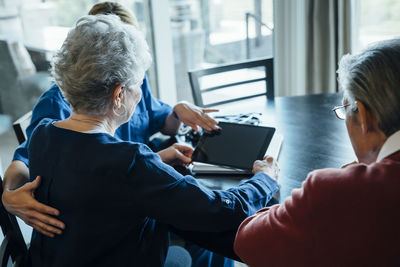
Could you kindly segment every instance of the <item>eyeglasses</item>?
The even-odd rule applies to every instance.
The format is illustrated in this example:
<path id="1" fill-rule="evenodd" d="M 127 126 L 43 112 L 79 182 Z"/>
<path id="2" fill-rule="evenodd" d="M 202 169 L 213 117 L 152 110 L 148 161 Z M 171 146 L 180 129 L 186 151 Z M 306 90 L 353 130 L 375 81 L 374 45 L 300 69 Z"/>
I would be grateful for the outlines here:
<path id="1" fill-rule="evenodd" d="M 352 105 L 349 102 L 348 104 L 337 106 L 335 106 L 332 110 L 335 114 L 338 119 L 345 120 L 346 116 L 345 107 Z"/>

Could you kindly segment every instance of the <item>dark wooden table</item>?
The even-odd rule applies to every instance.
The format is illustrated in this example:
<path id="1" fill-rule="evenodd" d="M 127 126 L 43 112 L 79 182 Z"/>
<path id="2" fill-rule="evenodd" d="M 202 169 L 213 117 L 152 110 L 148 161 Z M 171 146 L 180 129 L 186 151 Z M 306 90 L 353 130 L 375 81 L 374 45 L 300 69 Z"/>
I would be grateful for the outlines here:
<path id="1" fill-rule="evenodd" d="M 337 168 L 356 159 L 346 129 L 345 122 L 337 118 L 331 110 L 333 106 L 341 104 L 342 94 L 325 94 L 290 97 L 277 97 L 273 100 L 268 100 L 264 97 L 260 97 L 233 103 L 218 106 L 221 114 L 233 114 L 253 112 L 262 112 L 262 125 L 274 126 L 284 137 L 278 161 L 280 168 L 280 176 L 278 181 L 281 186 L 279 202 L 290 195 L 292 189 L 300 187 L 310 171 L 323 168 Z M 230 187 L 245 177 L 214 176 L 200 176 L 196 178 L 202 179 L 207 183 L 223 188 Z"/>

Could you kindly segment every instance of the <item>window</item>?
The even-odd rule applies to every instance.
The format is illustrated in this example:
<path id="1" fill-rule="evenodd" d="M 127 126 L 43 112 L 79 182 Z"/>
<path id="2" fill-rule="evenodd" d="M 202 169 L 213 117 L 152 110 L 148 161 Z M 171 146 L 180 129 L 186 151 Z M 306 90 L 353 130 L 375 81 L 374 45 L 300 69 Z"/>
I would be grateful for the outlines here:
<path id="1" fill-rule="evenodd" d="M 356 39 L 355 50 L 359 50 L 371 43 L 378 41 L 400 36 L 400 1 L 396 0 L 382 0 L 378 1 L 374 0 L 357 0 L 355 6 L 355 12 L 356 26 L 355 24 Z"/>
<path id="2" fill-rule="evenodd" d="M 177 90 L 178 100 L 191 100 L 192 96 L 187 71 L 193 69 L 204 68 L 253 58 L 273 56 L 273 0 L 255 0 L 251 1 L 235 0 L 169 0 L 170 8 L 170 20 L 173 44 Z"/>
<path id="3" fill-rule="evenodd" d="M 93 1 L 71 0 L 46 0 L 42 1 L 52 7 L 52 12 L 55 19 L 53 23 L 57 26 L 66 27 L 72 27 L 79 18 L 87 14 L 90 9 L 97 1 Z"/>
<path id="4" fill-rule="evenodd" d="M 20 11 L 24 40 L 25 45 L 31 50 L 35 50 L 49 52 L 53 52 L 60 48 L 70 28 L 74 26 L 77 20 L 81 17 L 87 14 L 90 9 L 93 5 L 103 1 L 94 0 L 22 0 L 21 2 L 12 4 Z M 149 0 L 113 0 L 120 3 L 133 12 L 138 20 L 139 26 L 143 32 L 148 33 L 146 36 L 150 49 L 152 48 L 152 41 L 150 15 L 148 4 Z M 147 73 L 153 93 L 157 96 L 156 79 L 156 73 L 154 63 Z"/>

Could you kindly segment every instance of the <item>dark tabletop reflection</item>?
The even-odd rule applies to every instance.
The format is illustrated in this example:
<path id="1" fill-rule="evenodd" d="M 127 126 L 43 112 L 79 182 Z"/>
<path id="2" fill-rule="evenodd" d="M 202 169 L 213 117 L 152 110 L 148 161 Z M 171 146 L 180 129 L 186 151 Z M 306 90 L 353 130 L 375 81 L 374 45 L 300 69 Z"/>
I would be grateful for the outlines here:
<path id="1" fill-rule="evenodd" d="M 232 104 L 223 105 L 219 106 L 222 114 L 234 114 L 248 112 L 262 112 L 262 125 L 276 127 L 278 132 L 282 134 L 284 138 L 278 161 L 281 170 L 280 174 L 279 183 L 281 186 L 280 199 L 281 201 L 290 194 L 291 190 L 300 186 L 310 171 L 323 168 L 337 168 L 356 159 L 347 133 L 344 121 L 338 120 L 332 111 L 332 107 L 341 103 L 342 94 L 338 93 L 336 94 L 328 94 L 288 97 L 277 97 L 272 101 L 262 97 L 247 100 Z M 232 177 L 232 180 L 239 181 L 241 177 Z M 216 180 L 220 177 L 212 177 Z M 215 182 L 221 184 L 220 180 Z M 199 176 L 199 178 L 207 178 L 205 177 Z M 230 177 L 224 177 L 226 180 Z"/>

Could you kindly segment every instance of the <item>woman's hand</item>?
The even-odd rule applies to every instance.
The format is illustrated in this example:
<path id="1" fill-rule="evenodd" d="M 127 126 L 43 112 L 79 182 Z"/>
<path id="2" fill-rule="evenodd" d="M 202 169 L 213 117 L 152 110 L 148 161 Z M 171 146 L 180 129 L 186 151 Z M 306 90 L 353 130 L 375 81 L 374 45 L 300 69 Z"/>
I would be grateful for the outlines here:
<path id="1" fill-rule="evenodd" d="M 165 149 L 158 152 L 159 155 L 163 161 L 163 162 L 172 166 L 186 166 L 190 164 L 192 160 L 191 157 L 193 153 L 194 149 L 188 146 L 175 143 L 171 146 Z"/>
<path id="2" fill-rule="evenodd" d="M 253 165 L 253 170 L 251 171 L 255 174 L 259 172 L 262 172 L 266 174 L 272 178 L 276 180 L 278 180 L 279 171 L 280 171 L 276 160 L 272 157 L 268 156 L 266 156 L 262 159 L 264 160 L 256 160 Z"/>
<path id="3" fill-rule="evenodd" d="M 191 127 L 196 131 L 198 131 L 198 126 L 199 126 L 208 131 L 214 130 L 218 130 L 220 128 L 217 126 L 218 122 L 209 116 L 207 113 L 220 111 L 217 109 L 207 109 L 196 106 L 185 101 L 182 101 L 174 106 L 174 111 L 178 117 L 180 121 Z"/>
<path id="4" fill-rule="evenodd" d="M 34 192 L 40 184 L 40 177 L 38 176 L 33 182 L 29 182 L 14 190 L 9 190 L 5 189 L 2 196 L 2 202 L 7 211 L 21 218 L 24 222 L 32 227 L 39 232 L 50 237 L 54 237 L 54 234 L 61 234 L 63 229 L 65 228 L 65 224 L 51 216 L 58 216 L 60 212 L 56 209 L 38 202 L 34 197 Z"/>

